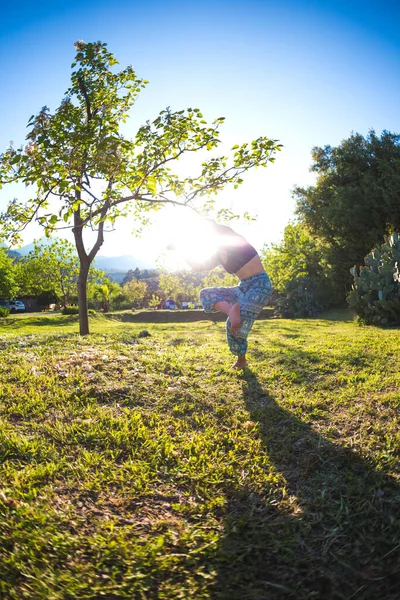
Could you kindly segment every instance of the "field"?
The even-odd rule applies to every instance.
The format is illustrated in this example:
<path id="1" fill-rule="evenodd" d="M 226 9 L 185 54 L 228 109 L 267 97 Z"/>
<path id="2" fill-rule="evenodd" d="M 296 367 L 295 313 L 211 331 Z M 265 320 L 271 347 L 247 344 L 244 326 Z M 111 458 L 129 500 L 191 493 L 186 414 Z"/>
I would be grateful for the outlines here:
<path id="1" fill-rule="evenodd" d="M 232 359 L 224 343 L 224 323 L 132 323 L 101 316 L 91 316 L 92 335 L 79 338 L 76 317 L 14 317 L 0 322 L 0 598 L 16 600 L 218 599 L 235 600 L 283 599 L 396 600 L 399 596 L 400 571 L 399 388 L 400 330 L 359 327 L 346 312 L 308 320 L 266 320 L 257 322 L 251 335 L 249 369 L 240 374 L 230 369 Z M 150 337 L 138 338 L 141 329 L 148 329 Z"/>

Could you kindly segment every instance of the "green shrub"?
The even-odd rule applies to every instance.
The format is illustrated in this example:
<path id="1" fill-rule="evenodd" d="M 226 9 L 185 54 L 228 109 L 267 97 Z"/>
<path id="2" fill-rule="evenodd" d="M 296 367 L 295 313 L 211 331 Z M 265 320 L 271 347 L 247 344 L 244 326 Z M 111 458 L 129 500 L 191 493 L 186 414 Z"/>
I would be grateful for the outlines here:
<path id="1" fill-rule="evenodd" d="M 321 305 L 318 301 L 317 286 L 314 280 L 307 276 L 303 276 L 291 280 L 286 286 L 286 294 L 278 294 L 274 304 L 274 311 L 276 315 L 286 318 L 291 318 L 314 317 L 320 313 L 322 309 Z"/>
<path id="2" fill-rule="evenodd" d="M 5 307 L 1 306 L 0 307 L 0 318 L 7 318 L 10 313 L 9 309 Z"/>
<path id="3" fill-rule="evenodd" d="M 76 306 L 67 306 L 69 307 L 64 307 L 62 310 L 62 314 L 65 315 L 75 315 L 79 314 L 79 308 Z"/>
<path id="4" fill-rule="evenodd" d="M 113 307 L 117 310 L 129 310 L 133 308 L 133 302 L 128 300 L 126 300 L 119 302 L 115 302 L 115 307 Z"/>
<path id="5" fill-rule="evenodd" d="M 79 314 L 79 308 L 76 306 L 69 306 L 62 309 L 62 314 L 65 315 L 75 315 Z M 92 309 L 88 309 L 88 314 L 91 315 L 95 315 L 97 314 L 96 310 Z"/>
<path id="6" fill-rule="evenodd" d="M 400 240 L 398 232 L 385 238 L 385 243 L 372 251 L 364 258 L 365 266 L 361 266 L 358 271 L 357 266 L 350 269 L 354 279 L 353 288 L 348 298 L 348 303 L 358 317 L 367 324 L 387 325 L 392 324 L 400 324 Z"/>

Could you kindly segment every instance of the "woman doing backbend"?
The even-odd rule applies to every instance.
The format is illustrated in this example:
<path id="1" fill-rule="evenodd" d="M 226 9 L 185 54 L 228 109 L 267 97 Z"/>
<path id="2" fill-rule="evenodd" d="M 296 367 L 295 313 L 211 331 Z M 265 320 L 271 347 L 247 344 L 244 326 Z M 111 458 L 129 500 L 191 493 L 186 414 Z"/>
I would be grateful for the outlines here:
<path id="1" fill-rule="evenodd" d="M 247 338 L 255 320 L 265 305 L 271 293 L 272 288 L 269 278 L 264 269 L 257 252 L 244 238 L 229 227 L 217 223 L 211 219 L 207 219 L 210 235 L 215 236 L 216 244 L 216 252 L 208 259 L 201 261 L 194 260 L 186 255 L 186 260 L 195 271 L 210 270 L 220 265 L 230 274 L 234 274 L 239 278 L 240 282 L 238 286 L 230 287 L 215 287 L 202 289 L 200 293 L 200 300 L 205 312 L 224 312 L 228 317 L 226 324 L 227 340 L 230 351 L 238 358 L 233 368 L 243 369 L 246 365 Z"/>

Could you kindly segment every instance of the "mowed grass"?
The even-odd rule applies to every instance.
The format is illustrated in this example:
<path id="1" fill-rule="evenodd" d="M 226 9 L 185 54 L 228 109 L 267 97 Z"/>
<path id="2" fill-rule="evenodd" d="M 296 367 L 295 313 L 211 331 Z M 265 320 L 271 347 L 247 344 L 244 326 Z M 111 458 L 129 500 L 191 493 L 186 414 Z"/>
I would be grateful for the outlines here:
<path id="1" fill-rule="evenodd" d="M 6 599 L 227 599 L 364 599 L 397 600 L 400 580 L 399 381 L 400 331 L 360 327 L 344 313 L 311 320 L 269 320 L 257 322 L 250 338 L 249 369 L 241 374 L 230 370 L 232 358 L 225 345 L 224 323 L 139 324 L 98 317 L 91 318 L 92 336 L 78 337 L 76 317 L 17 317 L 0 323 L 0 597 Z M 145 327 L 152 337 L 137 338 Z"/>

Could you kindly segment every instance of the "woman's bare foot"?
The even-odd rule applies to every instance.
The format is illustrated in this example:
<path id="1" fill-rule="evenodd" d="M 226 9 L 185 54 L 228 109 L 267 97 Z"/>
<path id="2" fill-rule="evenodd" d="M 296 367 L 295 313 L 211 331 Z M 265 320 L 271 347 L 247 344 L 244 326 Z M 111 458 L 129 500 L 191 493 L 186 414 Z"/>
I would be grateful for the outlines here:
<path id="1" fill-rule="evenodd" d="M 241 321 L 240 308 L 239 304 L 234 304 L 231 308 L 229 312 L 229 319 L 231 324 L 230 331 L 234 336 L 237 332 L 241 325 Z"/>
<path id="2" fill-rule="evenodd" d="M 243 369 L 247 366 L 247 362 L 245 354 L 240 356 L 238 356 L 236 363 L 231 367 L 234 369 Z"/>

